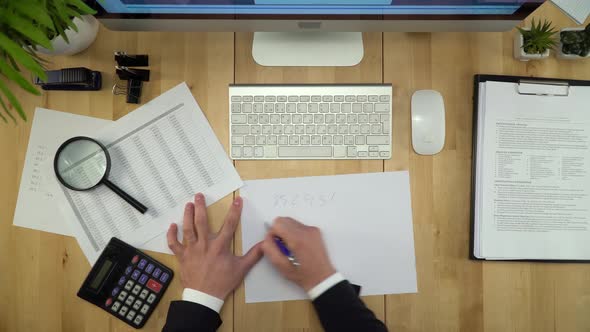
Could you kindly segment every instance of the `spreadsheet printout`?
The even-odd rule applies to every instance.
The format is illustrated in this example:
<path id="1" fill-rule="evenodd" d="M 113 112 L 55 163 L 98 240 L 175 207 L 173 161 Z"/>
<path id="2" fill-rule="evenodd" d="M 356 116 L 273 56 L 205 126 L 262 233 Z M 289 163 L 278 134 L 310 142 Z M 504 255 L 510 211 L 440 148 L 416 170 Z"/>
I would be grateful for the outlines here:
<path id="1" fill-rule="evenodd" d="M 108 179 L 147 207 L 148 211 L 142 215 L 104 185 L 88 191 L 72 191 L 60 185 L 62 211 L 87 258 L 92 263 L 96 260 L 111 237 L 116 237 L 134 246 L 139 246 L 165 232 L 171 222 L 181 222 L 184 204 L 192 199 L 195 193 L 202 192 L 208 202 L 219 200 L 242 185 L 241 180 L 187 86 L 184 82 L 102 130 L 94 137 L 106 147 L 111 157 L 111 170 Z"/>

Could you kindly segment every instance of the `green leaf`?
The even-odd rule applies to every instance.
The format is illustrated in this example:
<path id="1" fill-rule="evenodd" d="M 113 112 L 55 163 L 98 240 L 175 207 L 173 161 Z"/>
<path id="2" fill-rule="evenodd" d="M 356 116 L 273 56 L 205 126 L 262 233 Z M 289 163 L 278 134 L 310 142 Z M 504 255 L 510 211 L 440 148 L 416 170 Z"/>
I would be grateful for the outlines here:
<path id="1" fill-rule="evenodd" d="M 15 118 L 10 111 L 4 102 L 2 98 L 0 98 L 0 103 L 5 111 L 6 114 L 11 118 L 14 123 L 16 123 L 16 119 Z M 6 124 L 7 122 L 7 121 L 5 117 L 3 115 L 2 117 L 0 112 L 0 115 L 4 121 Z"/>
<path id="2" fill-rule="evenodd" d="M 0 32 L 0 48 L 6 51 L 10 56 L 43 80 L 46 80 L 47 78 L 46 74 L 40 64 L 34 60 L 34 58 L 17 44 L 9 39 L 7 36 Z"/>
<path id="3" fill-rule="evenodd" d="M 17 71 L 9 65 L 4 60 L 0 59 L 0 72 L 6 76 L 9 79 L 13 81 L 25 90 L 31 93 L 36 95 L 40 95 L 40 92 L 27 80 Z"/>
<path id="4" fill-rule="evenodd" d="M 22 108 L 21 104 L 19 102 L 6 85 L 1 79 L 0 81 L 0 88 L 8 100 L 13 106 L 19 114 L 22 119 L 26 121 L 27 119 L 26 115 Z"/>
<path id="5" fill-rule="evenodd" d="M 40 28 L 36 26 L 31 22 L 18 15 L 4 15 L 3 19 L 5 24 L 12 26 L 13 29 L 19 32 L 32 42 L 42 46 L 48 49 L 52 49 L 51 42 Z"/>
<path id="6" fill-rule="evenodd" d="M 53 23 L 50 16 L 48 15 L 45 7 L 33 1 L 15 1 L 10 4 L 15 10 L 23 16 L 27 17 L 33 20 L 43 26 L 52 30 L 53 30 Z"/>

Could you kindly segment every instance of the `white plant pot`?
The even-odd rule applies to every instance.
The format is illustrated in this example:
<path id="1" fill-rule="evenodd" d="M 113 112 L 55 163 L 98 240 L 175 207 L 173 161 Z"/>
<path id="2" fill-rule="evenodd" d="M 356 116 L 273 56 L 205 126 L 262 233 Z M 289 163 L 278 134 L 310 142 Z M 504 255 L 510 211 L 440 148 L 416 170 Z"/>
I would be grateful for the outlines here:
<path id="1" fill-rule="evenodd" d="M 563 50 L 563 44 L 561 41 L 561 33 L 560 35 L 559 44 L 558 46 L 557 57 L 561 59 L 570 60 L 574 60 L 585 59 L 590 58 L 590 54 L 585 57 L 584 57 L 577 55 L 567 54 L 563 53 L 562 48 Z M 582 27 L 578 27 L 580 28 L 565 28 L 560 31 L 560 32 L 567 31 L 582 31 L 586 28 Z"/>
<path id="2" fill-rule="evenodd" d="M 82 20 L 76 17 L 73 21 L 78 29 L 78 33 L 72 29 L 65 30 L 65 32 L 69 42 L 68 44 L 60 35 L 51 40 L 53 51 L 39 46 L 36 50 L 40 53 L 50 55 L 72 55 L 80 52 L 88 48 L 95 40 L 99 29 L 99 22 L 91 15 L 84 15 Z"/>
<path id="3" fill-rule="evenodd" d="M 520 61 L 539 60 L 547 58 L 550 56 L 550 51 L 548 48 L 543 54 L 529 54 L 525 52 L 523 48 L 524 42 L 524 37 L 518 30 L 514 37 L 514 57 Z M 524 29 L 527 30 L 529 29 Z"/>

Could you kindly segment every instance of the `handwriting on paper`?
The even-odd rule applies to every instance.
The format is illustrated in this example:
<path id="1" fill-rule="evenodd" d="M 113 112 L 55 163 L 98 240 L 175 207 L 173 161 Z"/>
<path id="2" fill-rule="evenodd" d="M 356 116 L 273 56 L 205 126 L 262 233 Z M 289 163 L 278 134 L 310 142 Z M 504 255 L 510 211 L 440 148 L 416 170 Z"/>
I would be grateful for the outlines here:
<path id="1" fill-rule="evenodd" d="M 28 190 L 32 192 L 38 192 L 48 197 L 53 197 L 53 194 L 49 192 L 45 189 L 45 181 L 43 173 L 41 170 L 41 164 L 46 163 L 49 156 L 48 147 L 44 145 L 38 145 L 35 152 L 33 156 L 33 168 L 29 184 Z"/>
<path id="2" fill-rule="evenodd" d="M 315 193 L 317 194 L 309 193 L 281 194 L 274 194 L 274 208 L 293 208 L 304 207 L 308 208 L 323 207 L 328 205 L 335 200 L 336 192 L 328 192 L 324 193 Z"/>

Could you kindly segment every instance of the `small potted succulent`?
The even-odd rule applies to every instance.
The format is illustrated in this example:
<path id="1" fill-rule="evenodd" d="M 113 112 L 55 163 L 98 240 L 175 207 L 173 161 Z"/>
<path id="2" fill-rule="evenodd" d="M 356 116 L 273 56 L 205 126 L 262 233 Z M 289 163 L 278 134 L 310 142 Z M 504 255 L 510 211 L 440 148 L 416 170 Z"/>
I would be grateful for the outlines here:
<path id="1" fill-rule="evenodd" d="M 514 57 L 519 60 L 524 61 L 543 59 L 549 57 L 551 49 L 557 47 L 557 42 L 555 38 L 557 32 L 553 27 L 551 22 L 546 20 L 542 22 L 540 21 L 536 22 L 533 20 L 530 28 L 521 28 L 517 27 L 519 33 L 515 34 L 514 45 Z"/>
<path id="2" fill-rule="evenodd" d="M 558 57 L 562 59 L 577 59 L 590 57 L 590 24 L 585 28 L 581 27 L 577 28 L 564 28 L 560 33 L 560 44 L 559 46 Z"/>

